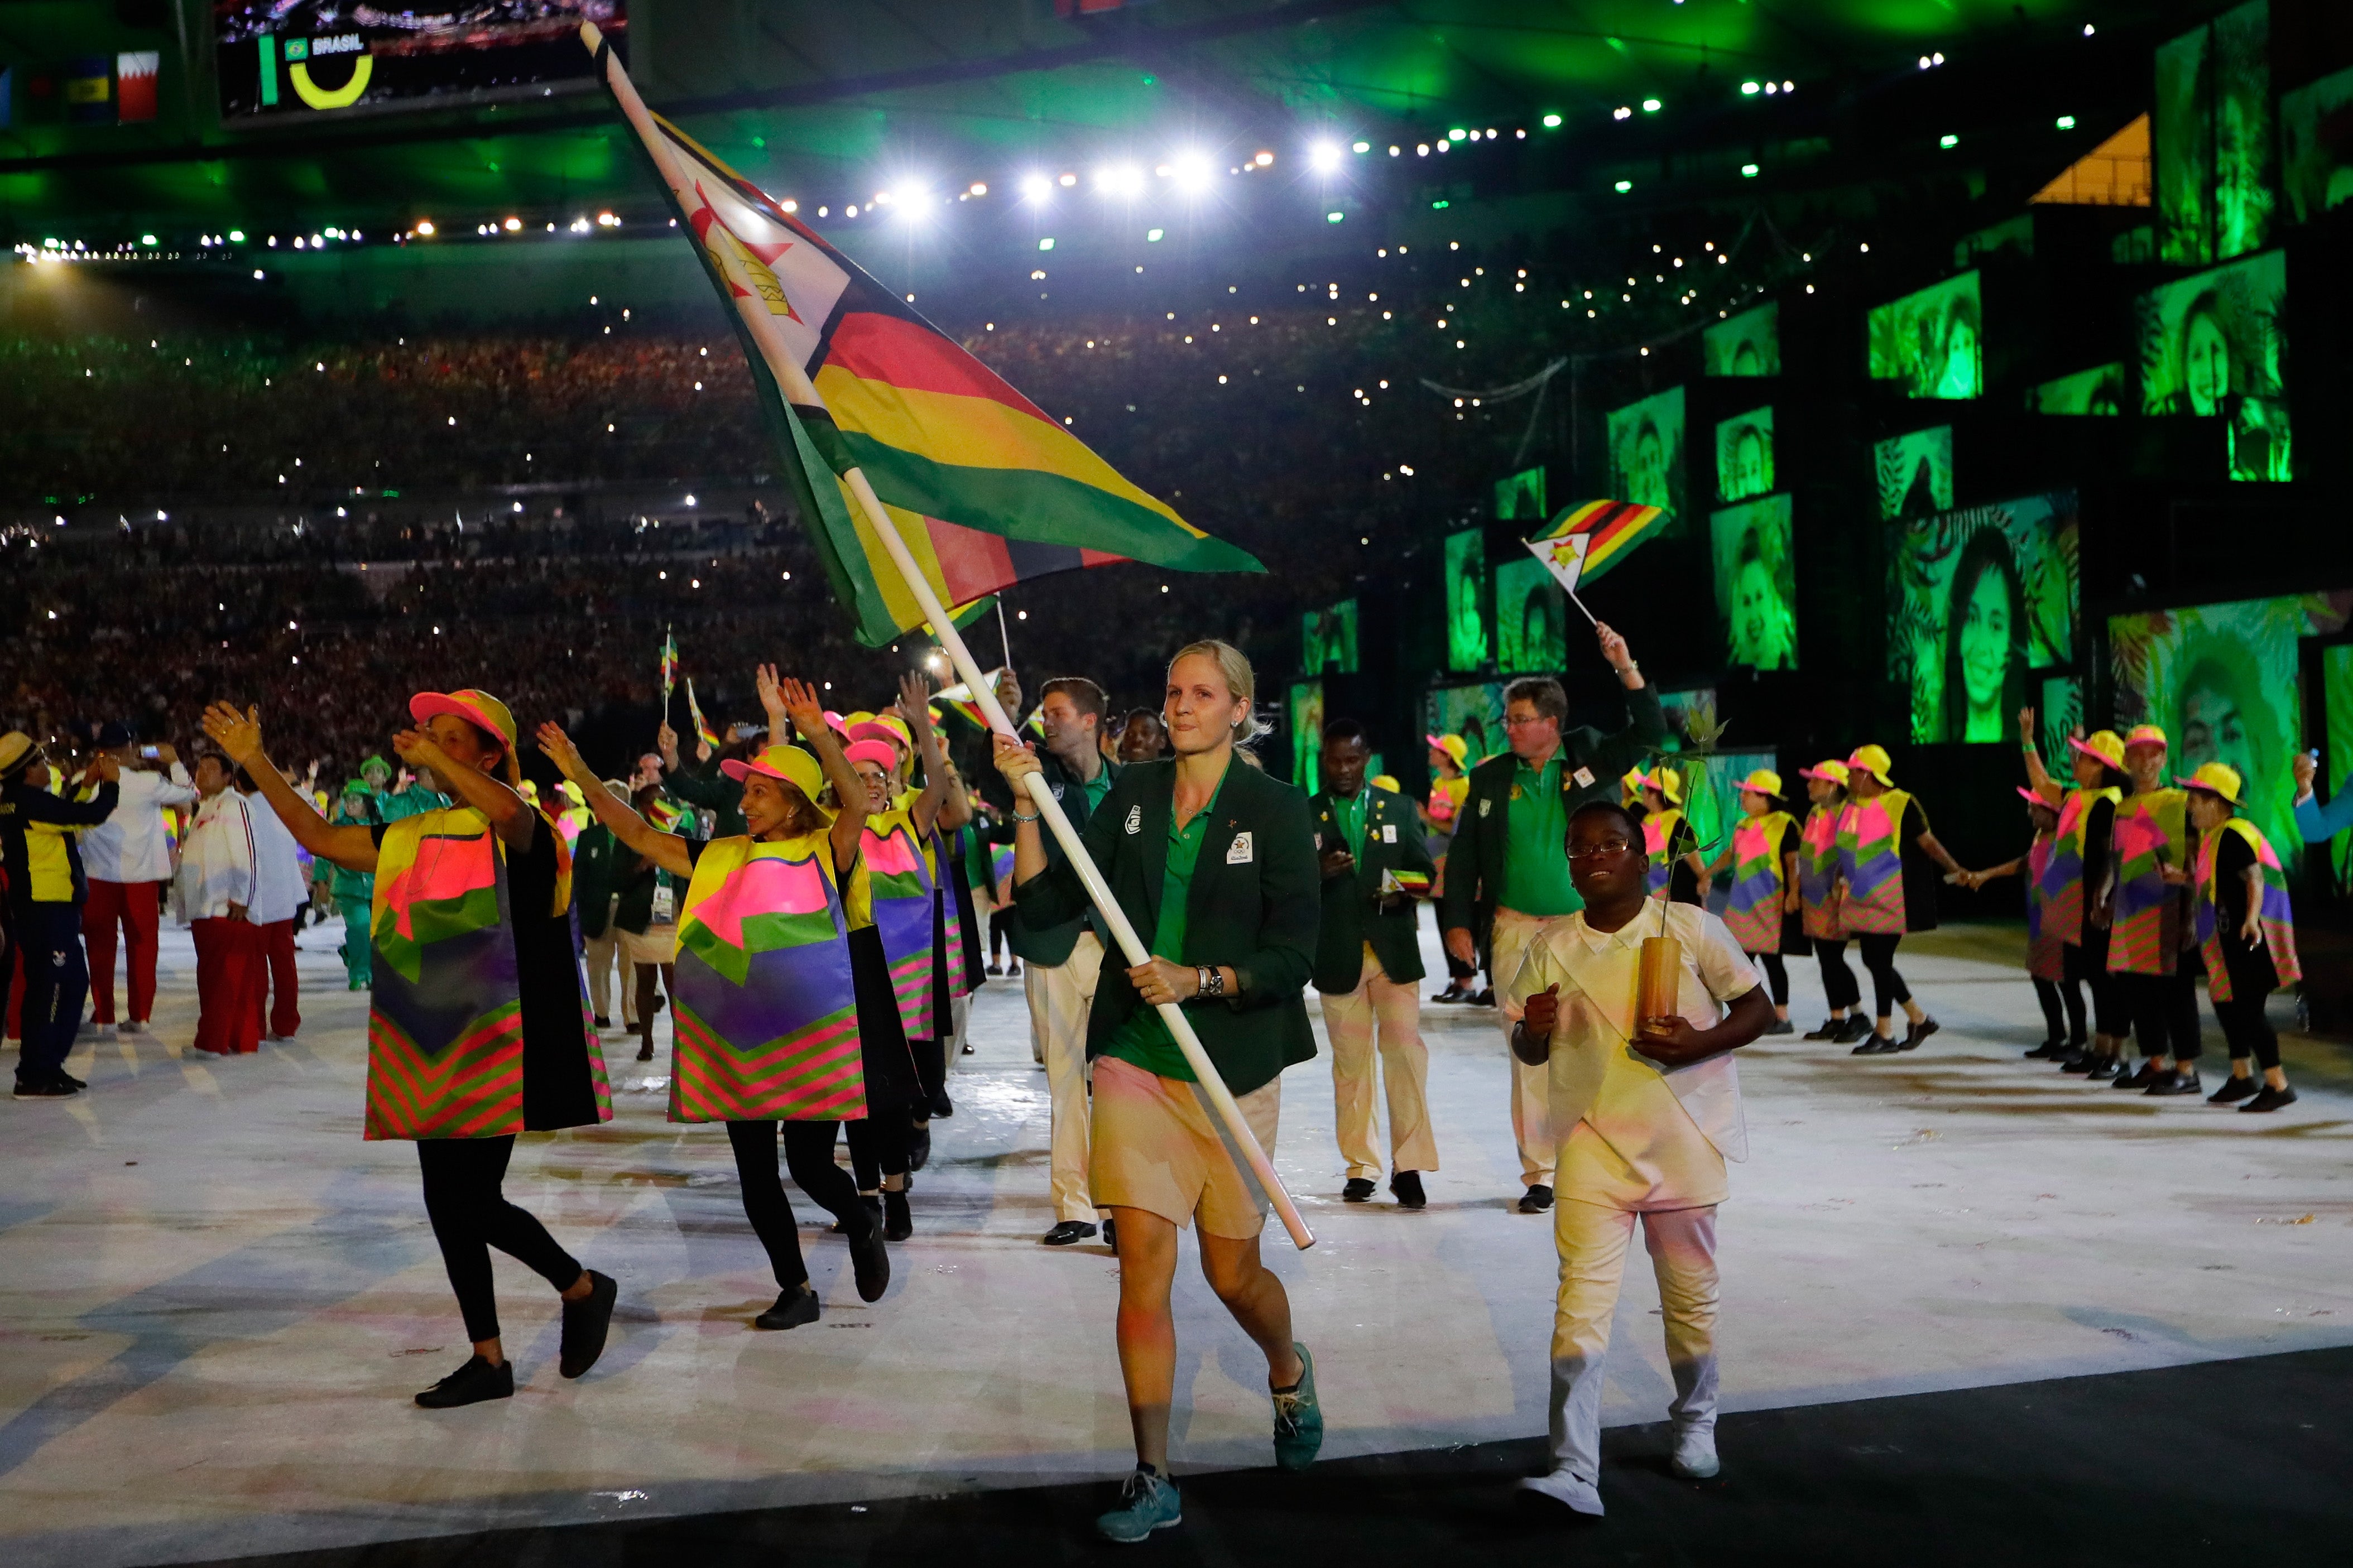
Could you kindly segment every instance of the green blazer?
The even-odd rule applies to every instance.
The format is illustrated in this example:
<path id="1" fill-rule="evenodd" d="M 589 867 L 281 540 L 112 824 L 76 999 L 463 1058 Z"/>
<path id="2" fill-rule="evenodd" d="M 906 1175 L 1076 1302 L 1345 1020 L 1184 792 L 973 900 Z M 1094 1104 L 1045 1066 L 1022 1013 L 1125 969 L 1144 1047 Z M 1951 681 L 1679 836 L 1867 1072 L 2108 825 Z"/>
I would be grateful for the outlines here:
<path id="1" fill-rule="evenodd" d="M 1038 918 L 1017 900 L 1001 917 L 1013 953 L 1026 963 L 1053 967 L 1068 962 L 1079 935 L 1087 930 L 1088 904 L 1082 890 L 1074 913 L 1050 921 Z M 1043 776 L 1074 828 L 1085 836 L 1090 826 L 1089 795 L 1081 782 L 1064 767 L 1060 758 L 1041 748 L 1039 757 Z M 987 834 L 991 843 L 1013 843 L 1017 831 L 1011 806 L 1000 812 Z M 1060 841 L 1040 824 L 1050 869 L 1062 868 L 1065 858 Z M 1122 765 L 1105 761 L 1115 786 Z M 1025 813 L 1030 808 L 1026 792 L 1015 805 Z M 989 776 L 1003 784 L 992 766 Z M 1104 938 L 1107 953 L 1114 945 Z"/>
<path id="2" fill-rule="evenodd" d="M 1507 752 L 1480 763 L 1469 772 L 1470 788 L 1457 819 L 1447 858 L 1448 872 L 1440 910 L 1442 929 L 1466 928 L 1483 938 L 1498 904 L 1508 838 L 1508 804 L 1518 759 Z M 1630 721 L 1623 729 L 1607 735 L 1587 725 L 1561 731 L 1561 780 L 1565 810 L 1571 813 L 1591 799 L 1618 799 L 1620 775 L 1648 758 L 1666 737 L 1664 716 L 1655 689 L 1648 685 L 1624 693 Z"/>
<path id="3" fill-rule="evenodd" d="M 1231 965 L 1241 981 L 1238 995 L 1187 1004 L 1187 1015 L 1231 1092 L 1245 1095 L 1316 1053 L 1303 993 L 1312 975 L 1320 921 L 1320 877 L 1308 801 L 1303 793 L 1236 757 L 1223 781 L 1189 888 L 1186 951 L 1176 961 L 1188 965 Z M 1127 917 L 1148 942 L 1157 925 L 1173 804 L 1176 763 L 1172 760 L 1129 764 L 1086 826 L 1083 842 Z M 1090 906 L 1080 878 L 1065 860 L 1015 889 L 1014 904 L 1032 926 L 1052 928 L 1074 921 Z M 1088 1027 L 1089 1058 L 1143 1005 L 1113 947 L 1091 1007 Z"/>
<path id="4" fill-rule="evenodd" d="M 1366 802 L 1365 845 L 1354 872 L 1323 879 L 1321 931 L 1313 982 L 1321 993 L 1353 993 L 1362 977 L 1364 946 L 1369 943 L 1389 980 L 1416 983 L 1425 976 L 1418 936 L 1418 901 L 1407 900 L 1389 910 L 1379 907 L 1379 890 L 1385 871 L 1417 871 L 1434 880 L 1436 868 L 1422 835 L 1414 805 L 1401 795 L 1365 784 Z M 1318 854 L 1346 846 L 1336 798 L 1326 791 L 1312 800 Z"/>

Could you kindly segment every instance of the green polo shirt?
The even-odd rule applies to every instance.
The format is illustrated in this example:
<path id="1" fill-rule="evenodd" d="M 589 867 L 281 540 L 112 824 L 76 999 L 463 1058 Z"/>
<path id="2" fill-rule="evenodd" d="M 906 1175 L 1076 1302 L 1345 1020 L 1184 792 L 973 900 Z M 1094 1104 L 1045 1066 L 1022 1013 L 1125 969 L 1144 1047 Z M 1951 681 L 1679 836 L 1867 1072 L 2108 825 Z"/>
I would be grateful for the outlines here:
<path id="1" fill-rule="evenodd" d="M 1178 828 L 1172 812 L 1157 923 L 1150 947 L 1153 955 L 1182 963 L 1187 932 L 1187 908 L 1190 883 L 1224 779 L 1220 778 L 1219 789 L 1184 827 Z M 1135 1013 L 1106 1041 L 1100 1054 L 1115 1057 L 1165 1079 L 1197 1082 L 1196 1075 L 1155 1007 L 1146 1006 Z"/>
<path id="2" fill-rule="evenodd" d="M 1558 752 L 1540 769 L 1532 769 L 1524 762 L 1515 763 L 1507 807 L 1506 841 L 1500 906 L 1524 914 L 1545 917 L 1570 914 L 1585 907 L 1571 880 L 1565 846 L 1567 817 L 1562 791 L 1563 756 Z"/>

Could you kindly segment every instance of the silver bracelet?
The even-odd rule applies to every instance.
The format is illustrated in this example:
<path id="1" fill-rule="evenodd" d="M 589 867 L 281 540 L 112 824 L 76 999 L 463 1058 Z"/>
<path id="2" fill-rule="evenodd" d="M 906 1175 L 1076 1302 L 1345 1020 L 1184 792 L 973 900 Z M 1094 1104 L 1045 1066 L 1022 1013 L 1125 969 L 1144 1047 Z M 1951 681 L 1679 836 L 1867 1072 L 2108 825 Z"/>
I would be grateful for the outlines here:
<path id="1" fill-rule="evenodd" d="M 1197 969 L 1197 995 L 1207 997 L 1219 997 L 1225 994 L 1224 979 L 1221 971 L 1215 966 L 1201 966 Z"/>
<path id="2" fill-rule="evenodd" d="M 1024 816 L 1016 809 L 1011 813 L 1012 818 L 1017 824 L 1024 823 L 1032 824 L 1039 822 L 1042 819 L 1042 811 Z"/>

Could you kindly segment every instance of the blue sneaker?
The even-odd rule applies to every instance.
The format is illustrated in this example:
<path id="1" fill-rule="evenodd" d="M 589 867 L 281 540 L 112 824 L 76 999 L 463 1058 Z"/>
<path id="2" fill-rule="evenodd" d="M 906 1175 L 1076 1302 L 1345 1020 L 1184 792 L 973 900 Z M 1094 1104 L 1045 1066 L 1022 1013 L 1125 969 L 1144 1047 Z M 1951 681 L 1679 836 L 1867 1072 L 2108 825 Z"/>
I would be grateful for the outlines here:
<path id="1" fill-rule="evenodd" d="M 1181 1523 L 1181 1497 L 1173 1482 L 1147 1466 L 1139 1464 L 1123 1485 L 1124 1507 L 1100 1515 L 1095 1524 L 1100 1534 L 1108 1541 L 1122 1543 L 1139 1543 L 1155 1531 Z"/>
<path id="2" fill-rule="evenodd" d="M 1300 1381 L 1293 1389 L 1271 1394 L 1274 1411 L 1273 1440 L 1278 1468 L 1289 1471 L 1299 1471 L 1309 1468 L 1317 1457 L 1324 1436 L 1324 1421 L 1316 1394 L 1312 1357 L 1303 1345 L 1293 1342 L 1303 1368 Z"/>

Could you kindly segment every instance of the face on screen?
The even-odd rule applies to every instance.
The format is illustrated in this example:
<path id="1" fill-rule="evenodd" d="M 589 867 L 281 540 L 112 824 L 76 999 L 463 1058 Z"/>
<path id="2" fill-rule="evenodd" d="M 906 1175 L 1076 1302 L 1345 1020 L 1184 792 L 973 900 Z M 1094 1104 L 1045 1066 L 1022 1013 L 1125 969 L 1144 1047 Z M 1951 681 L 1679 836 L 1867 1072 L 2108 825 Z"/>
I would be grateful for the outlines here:
<path id="1" fill-rule="evenodd" d="M 1974 397 L 1978 393 L 1978 344 L 1976 325 L 1966 314 L 1956 311 L 1947 321 L 1943 348 L 1944 355 L 1938 395 L 1947 397 Z"/>
<path id="2" fill-rule="evenodd" d="M 2190 413 L 2202 416 L 2217 414 L 2229 390 L 2228 348 L 2219 320 L 2209 303 L 2194 306 L 2183 328 L 2184 384 Z"/>
<path id="3" fill-rule="evenodd" d="M 1735 579 L 1733 619 L 1734 623 L 1735 662 L 1747 664 L 1758 668 L 1778 668 L 1788 663 L 1782 643 L 1779 594 L 1769 571 L 1761 561 L 1752 559 L 1741 565 Z"/>
<path id="4" fill-rule="evenodd" d="M 1765 477 L 1765 447 L 1761 432 L 1754 425 L 1741 427 L 1735 438 L 1731 496 L 1743 497 L 1763 493 L 1767 488 Z"/>
<path id="5" fill-rule="evenodd" d="M 1655 426 L 1646 421 L 1636 436 L 1630 482 L 1633 494 L 1628 499 L 1641 505 L 1666 506 L 1671 503 L 1667 489 L 1662 440 Z"/>
<path id="6" fill-rule="evenodd" d="M 1731 374 L 1737 376 L 1756 376 L 1762 374 L 1760 353 L 1753 340 L 1744 338 L 1736 347 L 1731 359 Z"/>
<path id="7" fill-rule="evenodd" d="M 2011 629 L 2016 611 L 2005 576 L 1989 569 L 1980 574 L 1964 607 L 1959 643 L 1961 670 L 1969 709 L 1968 740 L 2000 739 L 2000 710 L 2011 648 Z M 1980 737 L 1978 715 L 1992 712 L 1995 733 Z"/>
<path id="8" fill-rule="evenodd" d="M 2258 779 L 2242 714 L 2236 700 L 2213 681 L 2194 674 L 2183 693 L 2182 760 L 2186 773 L 2208 762 L 2221 761 L 2239 772 L 2243 779 Z"/>

